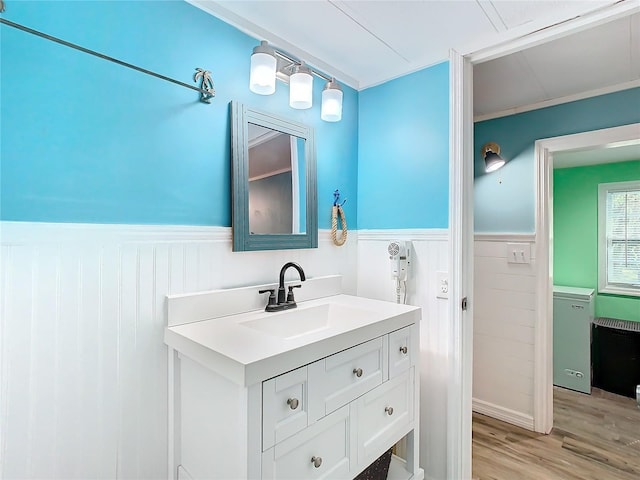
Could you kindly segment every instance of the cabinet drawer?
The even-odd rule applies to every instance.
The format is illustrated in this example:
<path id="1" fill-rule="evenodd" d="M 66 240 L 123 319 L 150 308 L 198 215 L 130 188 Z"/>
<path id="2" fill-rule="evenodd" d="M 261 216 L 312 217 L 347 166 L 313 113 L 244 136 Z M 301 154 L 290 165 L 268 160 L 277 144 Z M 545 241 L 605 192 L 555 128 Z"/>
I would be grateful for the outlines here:
<path id="1" fill-rule="evenodd" d="M 350 479 L 349 440 L 349 407 L 345 406 L 295 435 L 276 445 L 262 454 L 262 478 L 271 480 L 280 479 Z"/>
<path id="2" fill-rule="evenodd" d="M 372 389 L 381 384 L 384 378 L 386 351 L 386 337 L 380 337 L 325 358 L 308 366 L 309 370 L 309 395 L 312 400 L 309 421 L 312 422 L 337 409 Z"/>
<path id="3" fill-rule="evenodd" d="M 262 403 L 263 419 L 263 427 L 262 450 L 265 450 L 305 428 L 308 423 L 308 372 L 305 366 L 263 382 L 263 399 Z"/>
<path id="4" fill-rule="evenodd" d="M 416 345 L 413 341 L 414 330 L 412 325 L 399 330 L 389 333 L 389 378 L 393 378 L 405 371 L 415 364 L 417 356 Z"/>
<path id="5" fill-rule="evenodd" d="M 415 368 L 410 369 L 353 402 L 351 406 L 351 419 L 355 426 L 356 438 L 352 439 L 352 445 L 356 445 L 358 466 L 364 467 L 373 461 L 409 431 L 412 427 L 414 407 L 414 382 Z"/>

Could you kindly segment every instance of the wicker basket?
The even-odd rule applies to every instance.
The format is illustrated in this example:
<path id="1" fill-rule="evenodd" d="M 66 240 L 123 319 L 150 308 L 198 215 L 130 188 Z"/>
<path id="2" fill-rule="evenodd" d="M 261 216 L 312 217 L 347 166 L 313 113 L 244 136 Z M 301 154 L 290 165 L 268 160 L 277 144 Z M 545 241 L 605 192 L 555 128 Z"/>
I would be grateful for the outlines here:
<path id="1" fill-rule="evenodd" d="M 389 449 L 353 480 L 386 480 L 387 478 L 392 455 L 392 449 Z"/>

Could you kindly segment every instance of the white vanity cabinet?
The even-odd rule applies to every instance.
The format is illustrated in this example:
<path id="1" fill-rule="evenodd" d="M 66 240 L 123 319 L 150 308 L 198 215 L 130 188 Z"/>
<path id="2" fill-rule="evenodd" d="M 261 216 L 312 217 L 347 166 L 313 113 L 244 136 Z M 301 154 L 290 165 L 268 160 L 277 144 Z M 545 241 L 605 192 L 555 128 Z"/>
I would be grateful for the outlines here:
<path id="1" fill-rule="evenodd" d="M 296 479 L 352 479 L 403 437 L 410 435 L 409 449 L 417 447 L 417 380 L 414 351 L 417 347 L 417 327 L 410 325 L 263 381 L 257 387 L 246 389 L 229 388 L 236 394 L 220 391 L 224 386 L 214 372 L 207 372 L 199 365 L 184 358 L 180 361 L 181 399 L 211 396 L 210 409 L 204 405 L 180 411 L 182 459 L 179 478 L 257 478 L 273 480 Z M 239 455 L 237 449 L 246 449 L 247 469 L 227 470 L 228 462 Z M 247 428 L 247 435 L 238 445 L 233 442 L 243 435 L 229 434 L 228 419 L 237 418 L 237 429 Z M 400 478 L 422 478 L 409 470 L 417 468 L 415 463 L 399 468 L 404 472 Z M 251 403 L 257 406 L 243 418 L 242 408 L 250 408 Z M 227 447 L 224 439 L 217 438 L 217 432 L 226 432 Z M 200 458 L 187 452 L 187 448 L 196 449 Z M 220 405 L 220 399 L 227 399 L 229 406 Z M 233 451 L 229 454 L 222 453 L 233 444 Z M 252 445 L 251 437 L 260 439 Z M 417 451 L 411 450 L 411 460 Z M 232 413 L 240 405 L 240 412 Z M 196 369 L 200 375 L 192 375 Z"/>
<path id="2" fill-rule="evenodd" d="M 352 307 L 364 305 L 371 309 L 373 320 L 334 335 L 312 333 L 305 339 L 286 339 L 278 343 L 252 333 L 243 326 L 238 337 L 230 336 L 232 317 L 224 317 L 227 327 L 218 322 L 195 322 L 168 327 L 164 340 L 169 346 L 170 440 L 169 462 L 172 478 L 180 480 L 218 479 L 230 480 L 331 479 L 352 480 L 380 456 L 403 438 L 404 459 L 394 456 L 388 479 L 422 480 L 425 473 L 418 467 L 419 355 L 418 308 L 340 295 L 330 301 Z M 253 320 L 260 313 L 248 313 L 237 324 Z M 375 319 L 375 311 L 382 311 L 383 320 Z M 243 345 L 254 345 L 254 351 L 242 349 Z M 260 337 L 263 343 L 254 343 Z"/>

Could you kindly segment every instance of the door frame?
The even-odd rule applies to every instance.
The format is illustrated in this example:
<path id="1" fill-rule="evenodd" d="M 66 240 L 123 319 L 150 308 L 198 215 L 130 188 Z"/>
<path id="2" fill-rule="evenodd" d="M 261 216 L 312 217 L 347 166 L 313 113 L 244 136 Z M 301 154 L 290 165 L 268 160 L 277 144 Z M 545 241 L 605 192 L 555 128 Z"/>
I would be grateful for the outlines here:
<path id="1" fill-rule="evenodd" d="M 548 28 L 523 32 L 518 29 L 504 34 L 511 37 L 489 46 L 459 52 L 450 50 L 450 152 L 449 205 L 449 267 L 450 277 L 449 332 L 450 363 L 448 384 L 447 439 L 447 479 L 471 479 L 471 450 L 473 346 L 473 174 L 473 108 L 473 65 L 504 56 L 639 12 L 639 2 L 621 2 Z M 534 428 L 538 431 L 546 431 L 552 421 L 552 371 L 548 370 L 550 326 L 541 321 L 544 312 L 549 313 L 550 293 L 549 261 L 540 263 L 545 265 L 546 278 L 542 279 L 538 271 L 537 297 L 542 306 L 538 311 L 535 328 L 534 385 Z M 545 243 L 549 258 L 549 199 L 548 195 L 549 183 L 543 184 L 536 172 L 536 244 Z M 464 313 L 460 303 L 465 296 L 468 300 L 468 309 Z M 543 159 L 538 165 L 545 166 L 548 179 L 550 162 Z M 546 225 L 548 230 L 540 231 Z"/>
<path id="2" fill-rule="evenodd" d="M 453 273 L 449 277 L 449 370 L 447 390 L 447 479 L 471 479 L 471 432 L 473 329 L 473 153 L 473 117 L 472 62 L 456 51 L 451 49 L 449 58 L 450 64 L 450 135 L 449 202 L 449 271 Z M 461 305 L 466 297 L 466 309 Z"/>
<path id="3" fill-rule="evenodd" d="M 534 431 L 548 434 L 553 426 L 553 270 L 553 154 L 562 151 L 580 149 L 590 149 L 623 142 L 637 141 L 640 133 L 640 123 L 627 125 L 538 140 L 535 143 L 536 198 L 536 222 L 537 294 L 534 349 L 534 403 L 533 407 Z"/>

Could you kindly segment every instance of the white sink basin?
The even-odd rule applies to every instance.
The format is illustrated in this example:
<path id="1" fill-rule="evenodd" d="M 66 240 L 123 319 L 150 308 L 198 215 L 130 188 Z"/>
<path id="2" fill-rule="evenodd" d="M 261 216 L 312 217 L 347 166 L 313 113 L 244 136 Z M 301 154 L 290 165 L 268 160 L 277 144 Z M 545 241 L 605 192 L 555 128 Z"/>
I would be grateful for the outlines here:
<path id="1" fill-rule="evenodd" d="M 221 315 L 189 322 L 189 316 L 204 316 L 206 310 L 231 303 L 242 304 L 242 289 L 231 289 L 224 299 L 216 295 L 202 303 L 202 298 L 196 297 L 179 308 L 181 323 L 176 322 L 165 330 L 165 341 L 169 346 L 238 384 L 248 386 L 291 370 L 292 365 L 301 366 L 414 323 L 419 323 L 421 310 L 417 307 L 340 294 L 301 301 L 295 309 L 278 312 L 266 312 L 261 308 L 230 314 L 224 308 Z M 251 299 L 258 298 L 262 304 L 262 297 L 257 297 L 257 291 L 265 286 L 257 286 L 250 289 L 245 297 Z M 174 305 L 170 311 L 177 309 Z"/>
<path id="2" fill-rule="evenodd" d="M 319 332 L 340 325 L 352 323 L 360 323 L 371 316 L 372 312 L 368 310 L 348 307 L 344 305 L 333 303 L 327 303 L 319 305 L 276 312 L 266 313 L 259 318 L 239 323 L 239 325 L 270 335 L 285 339 L 291 339 Z"/>

